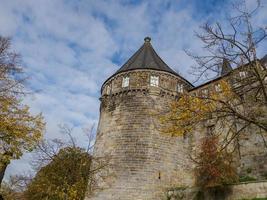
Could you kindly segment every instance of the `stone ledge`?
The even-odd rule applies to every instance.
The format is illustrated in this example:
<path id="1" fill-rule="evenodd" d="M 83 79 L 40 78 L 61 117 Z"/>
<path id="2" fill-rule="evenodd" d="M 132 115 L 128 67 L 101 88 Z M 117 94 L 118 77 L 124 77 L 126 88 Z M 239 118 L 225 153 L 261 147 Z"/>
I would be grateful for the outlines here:
<path id="1" fill-rule="evenodd" d="M 197 187 L 177 188 L 171 189 L 167 192 L 166 196 L 167 196 L 166 200 L 194 200 L 199 199 L 212 200 L 216 199 L 217 200 L 239 200 L 244 199 L 263 198 L 267 198 L 267 181 L 255 181 L 251 182 L 247 182 L 235 184 L 233 184 L 222 187 L 214 192 L 213 193 L 207 192 L 201 194 L 199 193 L 199 189 Z M 202 198 L 200 197 L 197 198 L 198 194 L 202 196 Z"/>

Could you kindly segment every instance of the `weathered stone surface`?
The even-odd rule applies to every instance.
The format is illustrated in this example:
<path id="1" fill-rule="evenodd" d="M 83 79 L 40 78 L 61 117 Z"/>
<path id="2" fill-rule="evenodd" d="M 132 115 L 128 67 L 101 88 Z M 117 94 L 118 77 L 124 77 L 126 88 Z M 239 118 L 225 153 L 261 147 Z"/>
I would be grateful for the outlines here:
<path id="1" fill-rule="evenodd" d="M 216 192 L 206 192 L 202 194 L 202 199 L 209 200 L 239 200 L 244 199 L 263 198 L 267 198 L 267 181 L 264 181 L 260 182 L 252 182 L 244 183 L 233 185 L 226 186 L 222 188 Z M 201 194 L 197 192 L 200 190 L 196 187 L 192 187 L 190 188 L 179 188 L 173 189 L 167 192 L 166 199 L 181 200 L 192 200 L 197 199 L 197 195 Z"/>
<path id="2" fill-rule="evenodd" d="M 163 198 L 165 189 L 179 183 L 182 185 L 191 185 L 193 180 L 191 176 L 191 162 L 187 157 L 188 153 L 186 148 L 188 141 L 182 137 L 180 138 L 165 136 L 160 133 L 157 113 L 166 111 L 168 104 L 179 95 L 174 89 L 180 79 L 164 72 L 146 71 L 140 72 L 132 72 L 128 74 L 130 77 L 130 87 L 126 88 L 121 88 L 121 81 L 123 74 L 113 78 L 112 83 L 106 83 L 112 85 L 112 93 L 101 98 L 101 111 L 97 136 L 94 152 L 95 156 L 100 157 L 106 155 L 111 156 L 110 165 L 110 174 L 114 175 L 109 180 L 108 185 L 104 179 L 99 184 L 105 189 L 96 193 L 92 199 L 121 199 L 125 200 L 140 199 L 152 200 Z M 149 87 L 149 74 L 156 74 L 160 76 L 160 87 Z M 105 94 L 106 86 L 104 86 L 103 94 Z M 163 88 L 172 88 L 167 90 Z"/>
<path id="3" fill-rule="evenodd" d="M 95 157 L 110 157 L 109 170 L 96 175 L 99 187 L 90 198 L 96 200 L 155 200 L 165 198 L 166 190 L 171 187 L 184 187 L 193 186 L 195 181 L 193 172 L 194 164 L 187 156 L 193 151 L 197 151 L 197 143 L 201 137 L 199 133 L 205 131 L 205 125 L 202 127 L 196 127 L 195 133 L 190 137 L 181 137 L 175 138 L 161 134 L 158 118 L 155 114 L 164 114 L 168 108 L 169 103 L 178 98 L 177 84 L 184 84 L 185 90 L 189 90 L 191 86 L 178 76 L 165 72 L 150 70 L 140 70 L 140 69 L 118 74 L 106 82 L 103 86 L 101 99 L 100 116 L 94 153 Z M 236 156 L 236 162 L 240 175 L 245 176 L 251 176 L 257 178 L 258 180 L 266 178 L 267 170 L 267 150 L 260 134 L 254 134 L 253 128 L 247 130 L 239 139 L 239 155 Z M 177 198 L 192 199 L 197 190 L 190 192 L 186 191 L 173 192 Z M 150 86 L 150 75 L 159 76 L 159 87 Z M 129 87 L 122 88 L 122 80 L 126 75 L 130 78 Z M 233 191 L 239 192 L 245 190 L 242 186 L 238 187 L 233 186 Z M 213 88 L 216 82 L 203 86 L 206 88 Z M 203 88 L 198 89 L 190 92 L 193 93 L 200 92 Z M 254 187 L 254 195 L 258 192 Z"/>

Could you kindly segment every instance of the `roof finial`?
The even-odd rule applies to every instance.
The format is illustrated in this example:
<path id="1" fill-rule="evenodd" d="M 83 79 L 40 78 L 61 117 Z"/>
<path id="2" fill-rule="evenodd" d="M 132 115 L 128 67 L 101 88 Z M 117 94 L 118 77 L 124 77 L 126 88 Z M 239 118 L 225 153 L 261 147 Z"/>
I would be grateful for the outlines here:
<path id="1" fill-rule="evenodd" d="M 145 43 L 146 42 L 150 42 L 151 40 L 151 38 L 147 36 L 147 37 L 144 38 Z"/>

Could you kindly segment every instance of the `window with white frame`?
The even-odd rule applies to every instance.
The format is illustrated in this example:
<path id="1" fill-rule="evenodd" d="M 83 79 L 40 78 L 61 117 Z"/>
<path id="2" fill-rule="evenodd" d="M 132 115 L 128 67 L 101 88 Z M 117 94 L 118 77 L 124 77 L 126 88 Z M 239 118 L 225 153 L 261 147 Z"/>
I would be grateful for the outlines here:
<path id="1" fill-rule="evenodd" d="M 177 92 L 182 93 L 184 92 L 184 85 L 182 84 L 177 84 Z"/>
<path id="2" fill-rule="evenodd" d="M 221 92 L 222 90 L 222 88 L 220 84 L 216 84 L 215 87 L 215 91 L 217 92 Z"/>
<path id="3" fill-rule="evenodd" d="M 129 85 L 129 77 L 127 76 L 128 77 L 123 77 L 122 82 L 122 87 L 128 87 Z"/>
<path id="4" fill-rule="evenodd" d="M 156 88 L 159 84 L 159 76 L 155 76 L 153 75 L 151 76 L 150 77 L 150 85 L 152 86 L 156 86 Z"/>
<path id="5" fill-rule="evenodd" d="M 240 71 L 239 74 L 240 78 L 243 79 L 247 77 L 247 72 L 245 71 Z"/>

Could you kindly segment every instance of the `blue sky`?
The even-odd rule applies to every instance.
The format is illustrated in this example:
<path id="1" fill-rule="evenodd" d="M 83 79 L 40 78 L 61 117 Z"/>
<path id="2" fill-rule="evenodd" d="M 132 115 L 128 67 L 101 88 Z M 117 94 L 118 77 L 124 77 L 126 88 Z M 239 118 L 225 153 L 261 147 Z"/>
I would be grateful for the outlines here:
<path id="1" fill-rule="evenodd" d="M 38 91 L 25 99 L 25 103 L 29 104 L 33 113 L 42 112 L 47 122 L 45 137 L 49 138 L 62 137 L 58 130 L 58 124 L 65 123 L 74 126 L 74 134 L 81 146 L 84 145 L 84 137 L 80 129 L 98 122 L 99 100 L 101 84 L 125 62 L 142 44 L 145 36 L 151 36 L 153 46 L 166 63 L 190 81 L 195 80 L 188 72 L 193 62 L 184 52 L 184 48 L 197 52 L 202 52 L 201 43 L 195 36 L 194 31 L 198 31 L 201 24 L 206 21 L 214 22 L 216 20 L 224 23 L 225 17 L 229 15 L 230 4 L 233 0 L 156 0 L 150 1 L 130 0 L 19 0 L 0 0 L 0 34 L 4 36 L 11 36 L 13 40 L 13 48 L 22 55 L 26 73 L 30 76 L 27 87 L 31 91 Z M 12 162 L 8 169 L 8 174 L 20 173 L 29 170 L 30 154 L 18 160 Z M 267 25 L 267 9 L 266 0 L 263 0 L 263 7 L 254 20 L 255 25 Z M 259 53 L 262 57 L 267 52 L 266 48 L 262 48 Z M 249 8 L 253 6 L 255 0 L 247 0 Z"/>

